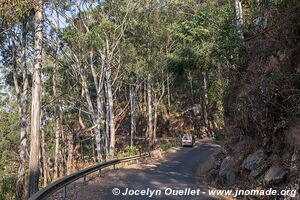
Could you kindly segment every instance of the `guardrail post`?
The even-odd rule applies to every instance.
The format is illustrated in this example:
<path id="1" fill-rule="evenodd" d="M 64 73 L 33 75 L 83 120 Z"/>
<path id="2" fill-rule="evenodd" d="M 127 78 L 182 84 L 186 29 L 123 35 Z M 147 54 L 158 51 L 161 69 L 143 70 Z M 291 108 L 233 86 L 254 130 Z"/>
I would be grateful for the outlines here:
<path id="1" fill-rule="evenodd" d="M 84 176 L 84 183 L 86 183 L 86 176 Z"/>
<path id="2" fill-rule="evenodd" d="M 113 168 L 115 171 L 115 165 L 114 163 Z"/>
<path id="3" fill-rule="evenodd" d="M 66 198 L 67 196 L 67 188 L 66 184 L 63 188 L 63 198 Z"/>

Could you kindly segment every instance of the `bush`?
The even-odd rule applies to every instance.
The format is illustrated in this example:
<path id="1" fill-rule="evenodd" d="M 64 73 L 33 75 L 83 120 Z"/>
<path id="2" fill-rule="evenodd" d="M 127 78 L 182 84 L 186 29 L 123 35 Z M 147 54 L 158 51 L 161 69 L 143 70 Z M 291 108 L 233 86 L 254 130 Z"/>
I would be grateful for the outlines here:
<path id="1" fill-rule="evenodd" d="M 134 146 L 126 146 L 124 151 L 120 151 L 117 156 L 118 157 L 122 157 L 120 158 L 127 157 L 137 155 L 139 152 L 138 148 Z"/>
<path id="2" fill-rule="evenodd" d="M 3 176 L 1 177 L 0 182 L 0 200 L 10 200 L 14 199 L 15 189 L 17 178 L 17 177 L 14 173 L 13 175 Z"/>
<path id="3" fill-rule="evenodd" d="M 181 145 L 181 140 L 177 138 L 176 140 L 168 142 L 164 144 L 159 145 L 159 148 L 163 151 L 165 151 L 171 148 L 172 147 L 176 147 Z"/>

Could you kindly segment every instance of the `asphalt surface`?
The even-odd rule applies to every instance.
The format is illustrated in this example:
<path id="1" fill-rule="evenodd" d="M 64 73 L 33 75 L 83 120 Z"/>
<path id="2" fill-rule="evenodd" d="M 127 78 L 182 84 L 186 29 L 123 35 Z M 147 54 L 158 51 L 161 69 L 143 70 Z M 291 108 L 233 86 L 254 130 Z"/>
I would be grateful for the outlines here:
<path id="1" fill-rule="evenodd" d="M 132 169 L 121 169 L 114 171 L 112 171 L 104 177 L 98 177 L 84 184 L 78 184 L 73 188 L 69 190 L 68 199 L 81 200 L 90 199 L 113 200 L 147 200 L 160 199 L 167 200 L 172 199 L 204 200 L 215 199 L 215 198 L 208 196 L 208 187 L 205 185 L 201 185 L 197 180 L 197 170 L 201 164 L 215 152 L 218 147 L 209 142 L 204 142 L 192 148 L 186 147 L 179 148 L 177 152 L 161 160 L 156 164 L 150 165 L 150 167 L 143 164 L 136 168 Z M 195 195 L 190 191 L 195 189 Z M 127 194 L 129 190 L 131 195 Z M 183 195 L 179 193 L 183 191 Z M 175 194 L 169 194 L 173 192 Z"/>

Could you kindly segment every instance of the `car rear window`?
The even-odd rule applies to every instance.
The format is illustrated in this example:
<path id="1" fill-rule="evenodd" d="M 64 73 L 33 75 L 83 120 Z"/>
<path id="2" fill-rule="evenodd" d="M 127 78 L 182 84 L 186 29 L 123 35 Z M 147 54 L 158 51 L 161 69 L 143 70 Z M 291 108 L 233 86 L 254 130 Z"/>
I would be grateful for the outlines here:
<path id="1" fill-rule="evenodd" d="M 189 135 L 188 135 L 184 135 L 183 138 L 183 140 L 189 140 L 193 137 Z"/>

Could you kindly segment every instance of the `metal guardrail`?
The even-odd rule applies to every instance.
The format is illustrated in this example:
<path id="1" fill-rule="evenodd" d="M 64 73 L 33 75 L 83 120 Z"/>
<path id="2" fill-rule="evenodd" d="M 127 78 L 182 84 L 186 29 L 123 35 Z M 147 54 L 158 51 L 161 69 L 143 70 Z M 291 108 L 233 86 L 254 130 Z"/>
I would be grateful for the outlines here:
<path id="1" fill-rule="evenodd" d="M 113 160 L 93 166 L 87 168 L 66 176 L 56 181 L 41 189 L 31 197 L 30 196 L 29 200 L 44 200 L 49 197 L 56 192 L 61 189 L 63 189 L 63 194 L 65 198 L 67 194 L 67 185 L 68 185 L 72 183 L 81 178 L 85 178 L 83 179 L 86 180 L 86 176 L 92 173 L 97 171 L 101 172 L 101 169 L 107 168 L 108 167 L 113 166 L 114 170 L 117 164 L 124 163 L 130 161 L 148 157 L 150 156 L 150 153 L 144 153 L 146 154 L 142 154 L 129 157 L 120 159 Z"/>

